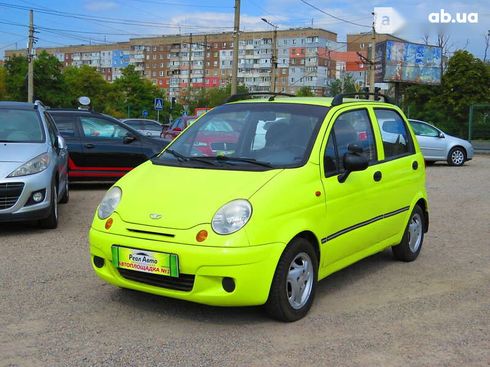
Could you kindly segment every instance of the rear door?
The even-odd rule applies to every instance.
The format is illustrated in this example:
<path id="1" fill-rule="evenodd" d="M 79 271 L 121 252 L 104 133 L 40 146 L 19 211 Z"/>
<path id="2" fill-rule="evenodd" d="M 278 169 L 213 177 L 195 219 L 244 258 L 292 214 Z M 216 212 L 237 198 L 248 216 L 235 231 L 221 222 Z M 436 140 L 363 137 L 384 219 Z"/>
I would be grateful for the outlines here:
<path id="1" fill-rule="evenodd" d="M 422 155 L 416 153 L 413 139 L 406 122 L 399 111 L 388 107 L 371 109 L 372 117 L 378 123 L 376 127 L 380 132 L 383 148 L 380 167 L 381 180 L 383 187 L 383 198 L 378 205 L 384 209 L 384 232 L 387 237 L 399 235 L 405 228 L 413 198 L 424 184 L 424 164 Z"/>

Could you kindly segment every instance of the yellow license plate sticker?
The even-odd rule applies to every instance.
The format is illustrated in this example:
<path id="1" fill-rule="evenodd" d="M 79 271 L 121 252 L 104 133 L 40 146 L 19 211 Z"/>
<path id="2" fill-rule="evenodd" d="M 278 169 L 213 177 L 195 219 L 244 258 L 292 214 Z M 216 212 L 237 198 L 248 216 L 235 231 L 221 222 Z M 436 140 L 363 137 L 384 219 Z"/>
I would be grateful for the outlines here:
<path id="1" fill-rule="evenodd" d="M 134 249 L 117 246 L 112 246 L 112 258 L 114 267 L 166 276 L 179 277 L 179 269 L 178 256 L 175 254 L 156 252 L 138 249 Z"/>

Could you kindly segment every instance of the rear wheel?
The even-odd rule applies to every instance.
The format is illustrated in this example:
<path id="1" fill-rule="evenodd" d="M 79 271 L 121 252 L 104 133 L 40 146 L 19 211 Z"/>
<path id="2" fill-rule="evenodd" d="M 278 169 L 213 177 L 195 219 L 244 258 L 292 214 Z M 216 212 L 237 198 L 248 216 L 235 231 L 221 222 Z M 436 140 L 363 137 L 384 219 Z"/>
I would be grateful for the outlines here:
<path id="1" fill-rule="evenodd" d="M 48 217 L 39 221 L 39 224 L 41 228 L 49 229 L 53 229 L 57 228 L 58 222 L 58 201 L 57 186 L 55 182 L 53 182 L 51 189 L 51 201 L 49 215 Z"/>
<path id="2" fill-rule="evenodd" d="M 317 279 L 318 260 L 313 246 L 307 240 L 300 238 L 296 238 L 290 243 L 283 253 L 278 263 L 271 287 L 268 300 L 264 307 L 269 315 L 279 320 L 289 322 L 298 320 L 305 316 L 311 307 L 315 295 Z"/>
<path id="3" fill-rule="evenodd" d="M 464 149 L 460 147 L 455 147 L 450 150 L 450 151 L 448 155 L 447 161 L 449 165 L 454 166 L 461 166 L 465 163 L 466 159 L 466 153 Z"/>
<path id="4" fill-rule="evenodd" d="M 396 259 L 407 262 L 414 261 L 418 256 L 422 247 L 424 237 L 425 217 L 424 212 L 417 204 L 412 212 L 402 240 L 398 245 L 392 247 L 393 254 Z"/>

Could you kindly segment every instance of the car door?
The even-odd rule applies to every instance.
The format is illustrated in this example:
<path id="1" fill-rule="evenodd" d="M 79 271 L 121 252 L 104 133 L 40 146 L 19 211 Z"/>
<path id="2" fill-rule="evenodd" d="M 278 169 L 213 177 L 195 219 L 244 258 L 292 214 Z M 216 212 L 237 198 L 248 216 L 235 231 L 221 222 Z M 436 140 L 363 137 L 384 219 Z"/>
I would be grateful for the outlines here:
<path id="1" fill-rule="evenodd" d="M 80 122 L 83 150 L 83 170 L 98 171 L 102 176 L 103 172 L 110 174 L 117 172 L 123 173 L 147 160 L 144 149 L 138 136 L 121 124 L 109 119 L 87 115 L 81 115 Z"/>
<path id="2" fill-rule="evenodd" d="M 379 219 L 383 212 L 380 202 L 385 198 L 381 185 L 377 182 L 378 162 L 378 150 L 370 116 L 366 108 L 345 108 L 340 110 L 333 118 L 333 123 L 329 127 L 322 151 L 323 163 L 321 170 L 321 176 L 325 194 L 326 212 L 327 218 L 325 232 L 325 236 L 322 240 L 325 246 L 322 267 L 328 267 L 344 259 L 349 263 L 355 261 L 361 257 L 363 251 L 367 250 L 382 239 L 382 226 Z M 362 148 L 363 154 L 369 161 L 369 167 L 363 171 L 352 172 L 344 182 L 339 182 L 338 176 L 345 171 L 343 165 L 343 156 L 348 150 L 349 144 L 355 144 Z"/>
<path id="3" fill-rule="evenodd" d="M 79 116 L 73 113 L 57 112 L 49 112 L 48 114 L 52 117 L 61 135 L 65 140 L 68 147 L 68 161 L 69 175 L 74 175 L 78 167 L 83 165 L 83 151 L 79 128 Z"/>
<path id="4" fill-rule="evenodd" d="M 424 123 L 412 120 L 410 122 L 413 129 L 417 137 L 418 142 L 421 150 L 423 154 L 425 159 L 440 159 L 445 160 L 447 157 L 447 146 L 444 136 L 440 131 L 429 125 Z"/>
<path id="5" fill-rule="evenodd" d="M 410 132 L 406 121 L 398 110 L 386 107 L 387 108 L 375 108 L 371 109 L 372 118 L 377 121 L 376 127 L 379 131 L 382 141 L 382 163 L 378 166 L 381 173 L 381 181 L 383 189 L 383 197 L 378 204 L 383 210 L 384 235 L 389 238 L 398 236 L 405 228 L 408 214 L 413 199 L 422 185 L 420 180 L 424 180 L 424 164 L 422 154 L 416 154 L 413 138 Z M 391 121 L 388 125 L 382 121 Z M 396 137 L 392 138 L 395 133 Z"/>

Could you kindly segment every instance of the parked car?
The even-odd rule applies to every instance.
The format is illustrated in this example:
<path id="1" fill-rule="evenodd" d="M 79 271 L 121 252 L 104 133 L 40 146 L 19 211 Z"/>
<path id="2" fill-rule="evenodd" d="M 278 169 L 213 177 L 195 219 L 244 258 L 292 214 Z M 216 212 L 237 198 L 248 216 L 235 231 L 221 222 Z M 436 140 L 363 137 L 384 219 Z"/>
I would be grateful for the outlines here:
<path id="1" fill-rule="evenodd" d="M 397 106 L 388 103 L 362 100 L 343 101 L 343 95 L 333 98 L 313 97 L 276 97 L 260 100 L 239 101 L 214 108 L 198 120 L 168 145 L 163 152 L 123 177 L 108 191 L 98 207 L 89 233 L 90 251 L 93 268 L 99 277 L 116 286 L 210 305 L 229 306 L 264 305 L 268 313 L 279 320 L 294 321 L 306 315 L 313 302 L 318 280 L 370 255 L 391 248 L 396 259 L 412 262 L 419 256 L 428 226 L 428 205 L 425 184 L 424 160 L 403 113 Z M 211 126 L 221 126 L 223 122 L 235 124 L 236 142 L 225 150 L 196 153 L 195 141 Z M 379 119 L 392 119 L 403 138 L 393 141 L 383 139 Z M 264 146 L 254 145 L 254 139 L 266 129 Z M 168 187 L 178 187 L 182 195 L 168 195 Z M 407 281 L 395 270 L 391 276 L 403 283 Z M 276 122 L 265 129 L 263 121 Z"/>
<path id="2" fill-rule="evenodd" d="M 40 102 L 32 103 L 10 102 L 0 102 L 0 222 L 32 220 L 38 220 L 41 227 L 50 229 L 58 227 L 58 203 L 67 203 L 69 199 L 69 188 L 67 172 L 67 164 L 68 154 L 66 144 L 53 121 Z"/>
<path id="3" fill-rule="evenodd" d="M 461 166 L 467 161 L 472 160 L 474 153 L 474 149 L 470 142 L 450 135 L 430 124 L 421 120 L 408 119 L 414 131 L 416 136 L 425 160 L 428 164 L 432 164 L 437 161 L 447 161 L 448 164 L 452 166 Z"/>
<path id="4" fill-rule="evenodd" d="M 172 140 L 176 137 L 186 128 L 195 121 L 199 117 L 195 116 L 182 116 L 172 121 L 169 125 L 163 125 L 163 127 L 160 135 L 163 139 Z"/>
<path id="5" fill-rule="evenodd" d="M 49 109 L 49 115 L 53 118 L 68 146 L 69 154 L 68 164 L 69 168 L 68 174 L 71 180 L 115 180 L 161 151 L 168 142 L 147 137 L 131 127 L 110 116 L 86 110 L 66 109 Z"/>
<path id="6" fill-rule="evenodd" d="M 159 138 L 163 127 L 162 124 L 157 121 L 148 119 L 136 119 L 122 119 L 121 121 L 127 125 L 133 128 L 142 134 L 151 137 Z"/>

